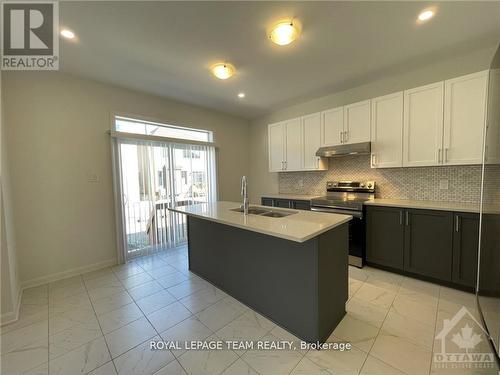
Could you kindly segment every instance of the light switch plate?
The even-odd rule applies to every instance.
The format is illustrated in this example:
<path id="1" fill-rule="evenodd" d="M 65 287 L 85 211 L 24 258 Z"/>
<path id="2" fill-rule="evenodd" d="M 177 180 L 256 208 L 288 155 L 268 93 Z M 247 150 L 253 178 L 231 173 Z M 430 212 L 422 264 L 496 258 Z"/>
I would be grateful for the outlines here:
<path id="1" fill-rule="evenodd" d="M 98 183 L 99 181 L 99 175 L 96 173 L 87 173 L 87 181 L 90 183 Z"/>
<path id="2" fill-rule="evenodd" d="M 448 190 L 449 188 L 449 181 L 447 179 L 443 179 L 439 181 L 439 189 L 444 190 Z"/>

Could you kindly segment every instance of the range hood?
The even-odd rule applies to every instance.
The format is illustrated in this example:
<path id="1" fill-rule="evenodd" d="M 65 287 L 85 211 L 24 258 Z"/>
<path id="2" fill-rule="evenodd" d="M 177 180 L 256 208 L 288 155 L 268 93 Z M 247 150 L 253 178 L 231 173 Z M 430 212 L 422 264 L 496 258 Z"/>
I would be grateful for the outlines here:
<path id="1" fill-rule="evenodd" d="M 371 142 L 362 142 L 360 143 L 349 144 L 345 144 L 334 146 L 322 147 L 316 152 L 316 156 L 323 157 L 337 157 L 350 155 L 369 154 L 371 151 Z"/>

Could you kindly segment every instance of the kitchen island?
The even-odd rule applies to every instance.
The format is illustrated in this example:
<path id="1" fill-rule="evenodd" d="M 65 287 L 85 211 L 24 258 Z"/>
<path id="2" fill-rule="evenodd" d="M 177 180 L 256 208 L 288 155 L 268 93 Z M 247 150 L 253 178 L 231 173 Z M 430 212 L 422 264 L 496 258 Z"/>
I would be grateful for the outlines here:
<path id="1" fill-rule="evenodd" d="M 235 202 L 215 202 L 173 208 L 169 210 L 187 215 L 188 231 L 189 269 L 195 273 L 305 341 L 312 342 L 325 342 L 345 314 L 345 306 L 348 296 L 348 222 L 353 217 L 346 215 L 280 209 L 258 206 L 251 206 L 251 214 L 245 215 L 239 211 L 240 204 Z"/>

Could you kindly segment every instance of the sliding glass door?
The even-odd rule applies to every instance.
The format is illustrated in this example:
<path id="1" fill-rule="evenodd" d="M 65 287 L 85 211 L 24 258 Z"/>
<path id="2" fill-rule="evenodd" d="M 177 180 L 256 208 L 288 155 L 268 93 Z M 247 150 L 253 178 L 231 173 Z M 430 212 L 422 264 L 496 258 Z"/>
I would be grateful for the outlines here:
<path id="1" fill-rule="evenodd" d="M 216 191 L 215 150 L 213 146 L 153 141 L 136 139 L 116 138 L 116 157 L 115 165 L 119 170 L 114 175 L 118 176 L 121 204 L 122 227 L 125 260 L 167 249 L 186 242 L 186 216 L 170 212 L 169 207 L 208 202 L 216 199 Z"/>

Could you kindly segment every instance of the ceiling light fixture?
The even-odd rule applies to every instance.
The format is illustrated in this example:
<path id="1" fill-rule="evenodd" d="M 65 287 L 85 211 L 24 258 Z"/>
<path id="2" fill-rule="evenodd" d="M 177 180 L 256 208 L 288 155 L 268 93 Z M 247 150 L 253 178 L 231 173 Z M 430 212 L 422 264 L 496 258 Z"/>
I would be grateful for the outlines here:
<path id="1" fill-rule="evenodd" d="M 298 22 L 294 20 L 290 20 L 288 21 L 284 21 L 280 22 L 273 26 L 272 30 L 269 32 L 269 37 L 273 43 L 280 45 L 287 45 L 293 42 L 299 36 L 300 30 Z"/>
<path id="2" fill-rule="evenodd" d="M 423 22 L 425 22 L 431 19 L 434 15 L 435 14 L 433 10 L 429 9 L 422 11 L 418 16 L 418 21 Z"/>
<path id="3" fill-rule="evenodd" d="M 245 98 L 246 94 L 245 96 L 245 93 L 241 92 L 239 93 L 238 94 L 238 98 Z"/>
<path id="4" fill-rule="evenodd" d="M 63 29 L 60 31 L 60 35 L 67 39 L 74 39 L 75 37 L 75 33 L 72 31 L 68 29 Z"/>
<path id="5" fill-rule="evenodd" d="M 228 63 L 217 63 L 211 67 L 212 73 L 218 78 L 224 80 L 230 78 L 235 72 L 235 67 L 232 65 Z"/>

